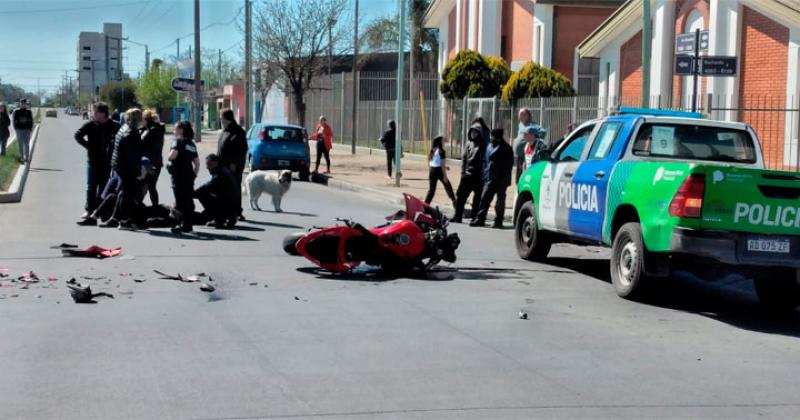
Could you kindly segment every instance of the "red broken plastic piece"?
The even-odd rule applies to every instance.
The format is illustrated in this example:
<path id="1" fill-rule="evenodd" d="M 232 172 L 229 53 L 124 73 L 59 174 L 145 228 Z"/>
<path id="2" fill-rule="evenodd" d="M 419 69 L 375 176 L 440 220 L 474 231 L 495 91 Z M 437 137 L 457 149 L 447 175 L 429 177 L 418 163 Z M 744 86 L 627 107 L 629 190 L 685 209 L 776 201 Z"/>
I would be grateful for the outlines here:
<path id="1" fill-rule="evenodd" d="M 62 249 L 62 255 L 72 257 L 89 257 L 104 258 L 117 256 L 121 253 L 122 247 L 112 248 L 104 248 L 94 245 L 82 250 L 78 249 Z"/>

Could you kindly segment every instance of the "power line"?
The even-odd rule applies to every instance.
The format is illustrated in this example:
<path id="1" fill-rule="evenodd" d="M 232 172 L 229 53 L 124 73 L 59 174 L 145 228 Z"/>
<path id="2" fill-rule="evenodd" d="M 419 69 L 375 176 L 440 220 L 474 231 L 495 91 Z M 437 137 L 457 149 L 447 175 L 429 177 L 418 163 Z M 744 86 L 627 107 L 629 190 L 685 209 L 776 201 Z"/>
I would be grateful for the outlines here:
<path id="1" fill-rule="evenodd" d="M 88 6 L 84 7 L 73 7 L 69 8 L 49 9 L 21 10 L 8 10 L 0 11 L 0 15 L 20 14 L 41 13 L 47 13 L 68 12 L 86 10 L 92 10 L 96 9 L 101 6 Z M 114 4 L 113 7 L 125 7 L 129 6 L 140 5 L 140 2 L 130 2 L 126 3 Z"/>
<path id="2" fill-rule="evenodd" d="M 201 28 L 200 31 L 201 32 L 216 26 L 221 26 L 228 25 L 234 23 L 241 14 L 244 8 L 245 7 L 240 7 L 237 12 L 232 18 L 225 21 L 214 22 Z M 155 53 L 162 51 L 176 44 L 177 39 L 185 39 L 194 36 L 194 32 L 187 34 L 180 37 L 168 44 L 160 48 L 153 51 Z"/>

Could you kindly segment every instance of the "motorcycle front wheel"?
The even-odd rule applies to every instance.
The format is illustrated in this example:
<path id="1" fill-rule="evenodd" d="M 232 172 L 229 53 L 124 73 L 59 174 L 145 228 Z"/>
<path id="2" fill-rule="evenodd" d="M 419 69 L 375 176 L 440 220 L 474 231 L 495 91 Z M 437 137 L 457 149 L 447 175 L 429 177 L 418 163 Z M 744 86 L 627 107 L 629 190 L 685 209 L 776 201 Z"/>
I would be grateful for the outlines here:
<path id="1" fill-rule="evenodd" d="M 291 234 L 286 236 L 283 241 L 283 249 L 287 254 L 295 256 L 299 256 L 300 255 L 297 249 L 296 244 L 305 234 L 304 232 L 296 232 L 298 233 Z"/>

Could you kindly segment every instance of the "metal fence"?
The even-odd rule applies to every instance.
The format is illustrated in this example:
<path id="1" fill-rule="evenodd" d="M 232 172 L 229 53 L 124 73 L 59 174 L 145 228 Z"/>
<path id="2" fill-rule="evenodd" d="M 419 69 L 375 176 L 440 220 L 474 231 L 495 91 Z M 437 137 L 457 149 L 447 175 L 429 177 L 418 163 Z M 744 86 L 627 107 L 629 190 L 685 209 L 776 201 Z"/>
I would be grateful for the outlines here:
<path id="1" fill-rule="evenodd" d="M 413 80 L 405 79 L 402 122 L 398 125 L 402 131 L 403 149 L 412 153 L 424 153 L 431 138 L 438 135 L 444 135 L 450 156 L 459 156 L 470 124 L 477 117 L 482 117 L 490 127 L 504 129 L 508 141 L 517 135 L 517 110 L 523 107 L 530 109 L 535 121 L 548 130 L 546 141 L 553 147 L 575 125 L 616 111 L 623 106 L 641 107 L 641 97 L 596 97 L 530 98 L 518 100 L 513 106 L 496 98 L 468 98 L 452 101 L 440 100 L 438 90 L 439 80 L 437 74 L 415 74 Z M 780 170 L 800 170 L 800 97 L 744 97 L 708 94 L 697 97 L 697 110 L 712 119 L 743 122 L 751 126 L 759 136 L 767 168 Z M 395 73 L 357 72 L 357 146 L 380 148 L 378 139 L 386 127 L 386 121 L 395 118 L 396 82 Z M 325 115 L 335 129 L 335 141 L 350 144 L 353 128 L 351 121 L 353 76 L 350 72 L 318 79 L 306 96 L 306 127 L 313 127 L 319 115 Z M 649 99 L 649 108 L 687 111 L 691 110 L 691 98 L 683 96 L 669 97 L 654 96 Z M 421 97 L 408 92 L 421 92 Z M 294 118 L 291 105 L 289 118 Z"/>

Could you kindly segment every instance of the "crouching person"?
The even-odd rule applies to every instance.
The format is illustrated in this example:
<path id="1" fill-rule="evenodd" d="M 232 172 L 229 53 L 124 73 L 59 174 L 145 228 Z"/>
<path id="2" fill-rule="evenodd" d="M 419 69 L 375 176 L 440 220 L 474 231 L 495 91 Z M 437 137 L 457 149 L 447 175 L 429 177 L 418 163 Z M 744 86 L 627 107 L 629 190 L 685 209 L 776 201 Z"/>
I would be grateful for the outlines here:
<path id="1" fill-rule="evenodd" d="M 239 215 L 239 199 L 241 192 L 234 176 L 226 167 L 220 164 L 220 158 L 215 154 L 211 154 L 206 157 L 206 167 L 212 179 L 195 190 L 194 197 L 198 199 L 203 207 L 202 217 L 208 221 L 206 225 L 218 228 L 234 228 Z"/>

